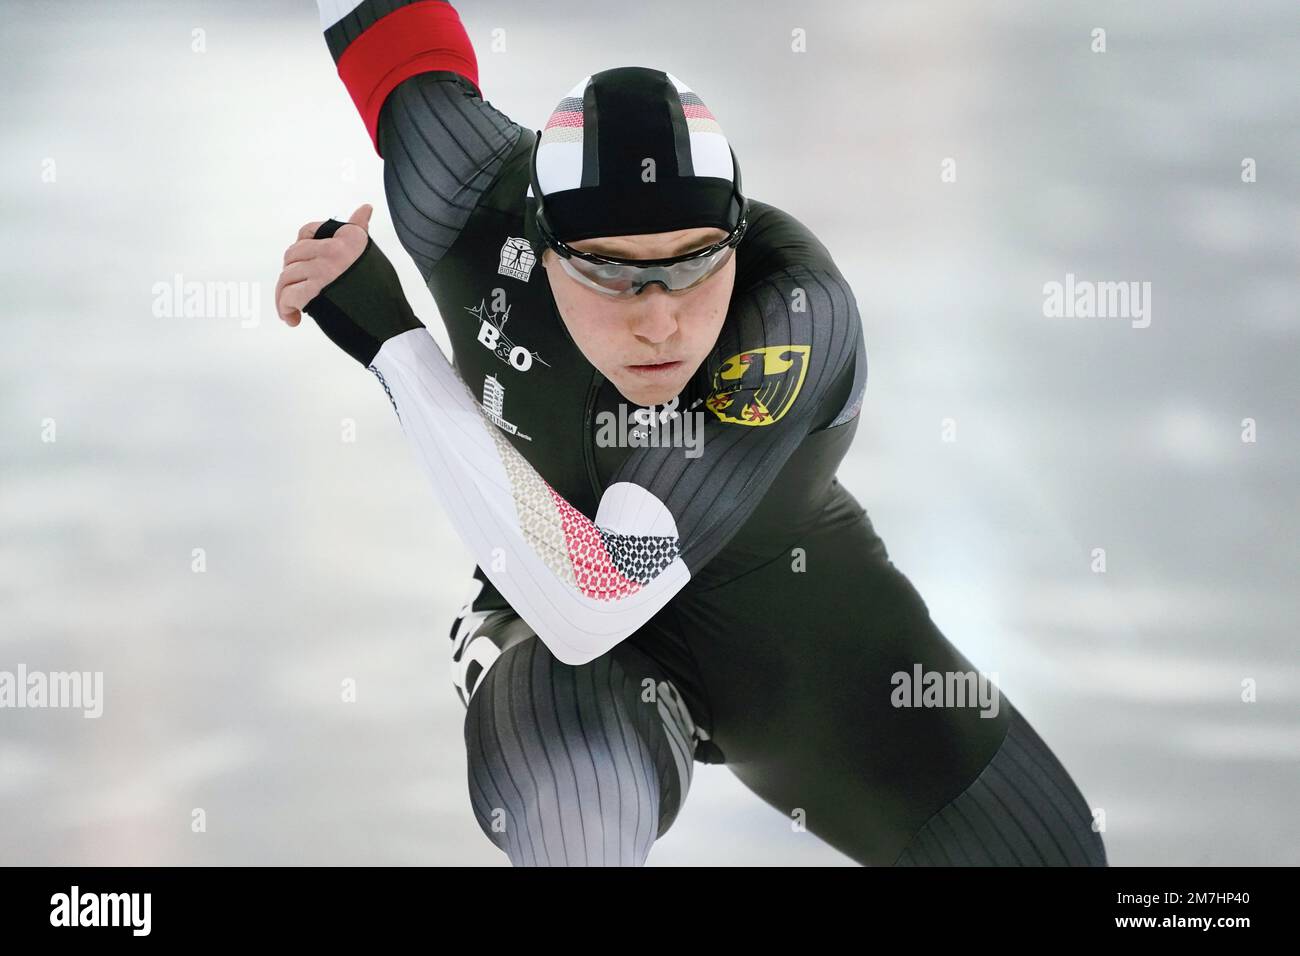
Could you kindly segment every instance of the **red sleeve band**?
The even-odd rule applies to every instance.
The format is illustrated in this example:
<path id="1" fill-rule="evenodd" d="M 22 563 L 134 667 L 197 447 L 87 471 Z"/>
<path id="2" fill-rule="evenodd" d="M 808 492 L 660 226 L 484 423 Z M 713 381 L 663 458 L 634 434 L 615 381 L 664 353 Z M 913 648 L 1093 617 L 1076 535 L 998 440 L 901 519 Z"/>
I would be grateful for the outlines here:
<path id="1" fill-rule="evenodd" d="M 338 72 L 361 115 L 378 154 L 377 127 L 381 108 L 388 94 L 405 79 L 426 71 L 452 71 L 467 79 L 478 89 L 477 63 L 472 45 L 455 9 L 443 0 L 423 0 L 399 9 L 378 20 L 347 47 L 338 61 Z"/>

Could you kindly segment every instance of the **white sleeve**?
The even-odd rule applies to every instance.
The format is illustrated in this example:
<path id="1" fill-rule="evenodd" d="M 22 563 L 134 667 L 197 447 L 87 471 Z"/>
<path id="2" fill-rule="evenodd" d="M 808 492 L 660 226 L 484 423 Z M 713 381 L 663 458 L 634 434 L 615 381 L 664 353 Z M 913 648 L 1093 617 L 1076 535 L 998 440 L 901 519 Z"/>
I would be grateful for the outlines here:
<path id="1" fill-rule="evenodd" d="M 488 418 L 426 329 L 417 327 L 386 340 L 369 366 L 385 387 L 421 465 L 456 530 L 494 586 L 560 661 L 572 665 L 585 663 L 605 653 L 648 621 L 687 583 L 691 574 L 679 556 L 677 528 L 668 507 L 643 487 L 626 481 L 613 484 L 603 493 L 594 522 L 558 496 Z"/>

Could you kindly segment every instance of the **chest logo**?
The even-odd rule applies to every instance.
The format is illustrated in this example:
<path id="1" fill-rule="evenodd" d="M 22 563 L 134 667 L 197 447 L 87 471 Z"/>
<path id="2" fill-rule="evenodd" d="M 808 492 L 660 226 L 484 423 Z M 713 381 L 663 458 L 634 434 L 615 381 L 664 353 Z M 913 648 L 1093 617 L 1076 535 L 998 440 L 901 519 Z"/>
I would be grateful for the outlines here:
<path id="1" fill-rule="evenodd" d="M 528 371 L 535 361 L 550 367 L 538 354 L 521 345 L 517 345 L 507 336 L 505 331 L 509 317 L 510 307 L 499 313 L 489 309 L 484 299 L 478 307 L 465 307 L 480 322 L 477 340 L 481 345 L 490 350 L 502 361 L 519 371 L 524 372 Z"/>
<path id="2" fill-rule="evenodd" d="M 536 262 L 536 255 L 525 238 L 510 237 L 506 239 L 500 253 L 498 273 L 518 279 L 525 282 L 529 281 L 531 271 Z"/>
<path id="3" fill-rule="evenodd" d="M 806 376 L 810 346 L 800 345 L 776 345 L 747 350 L 725 360 L 714 376 L 712 390 L 705 405 L 723 422 L 752 426 L 764 426 L 779 420 L 787 413 L 799 392 Z"/>

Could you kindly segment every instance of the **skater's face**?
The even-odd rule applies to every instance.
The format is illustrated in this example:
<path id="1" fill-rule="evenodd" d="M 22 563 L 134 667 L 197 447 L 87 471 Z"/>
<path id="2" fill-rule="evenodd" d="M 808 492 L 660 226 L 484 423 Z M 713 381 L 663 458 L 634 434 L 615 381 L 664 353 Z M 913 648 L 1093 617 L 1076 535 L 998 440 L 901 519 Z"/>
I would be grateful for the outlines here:
<path id="1" fill-rule="evenodd" d="M 659 283 L 651 283 L 629 298 L 612 298 L 584 285 L 564 270 L 555 251 L 547 249 L 542 259 L 557 307 L 573 340 L 590 363 L 629 401 L 642 406 L 667 403 L 682 391 L 716 343 L 729 306 L 735 278 L 736 262 L 734 253 L 720 269 L 695 287 L 672 294 Z M 727 237 L 719 228 L 695 228 L 672 232 L 588 239 L 568 244 L 579 251 L 630 259 L 665 259 L 709 246 Z"/>

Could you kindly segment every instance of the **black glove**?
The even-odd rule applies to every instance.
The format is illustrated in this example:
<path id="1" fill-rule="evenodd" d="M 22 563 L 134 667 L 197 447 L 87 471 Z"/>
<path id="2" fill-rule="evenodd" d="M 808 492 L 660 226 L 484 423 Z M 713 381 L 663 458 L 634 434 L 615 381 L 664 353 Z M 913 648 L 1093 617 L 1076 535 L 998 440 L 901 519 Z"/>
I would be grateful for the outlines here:
<path id="1" fill-rule="evenodd" d="M 332 341 L 364 366 L 369 366 L 385 341 L 401 333 L 424 326 L 413 313 L 403 293 L 394 267 L 369 236 L 367 246 L 356 260 L 303 308 Z M 330 218 L 318 229 L 313 238 L 330 238 L 345 223 Z"/>

